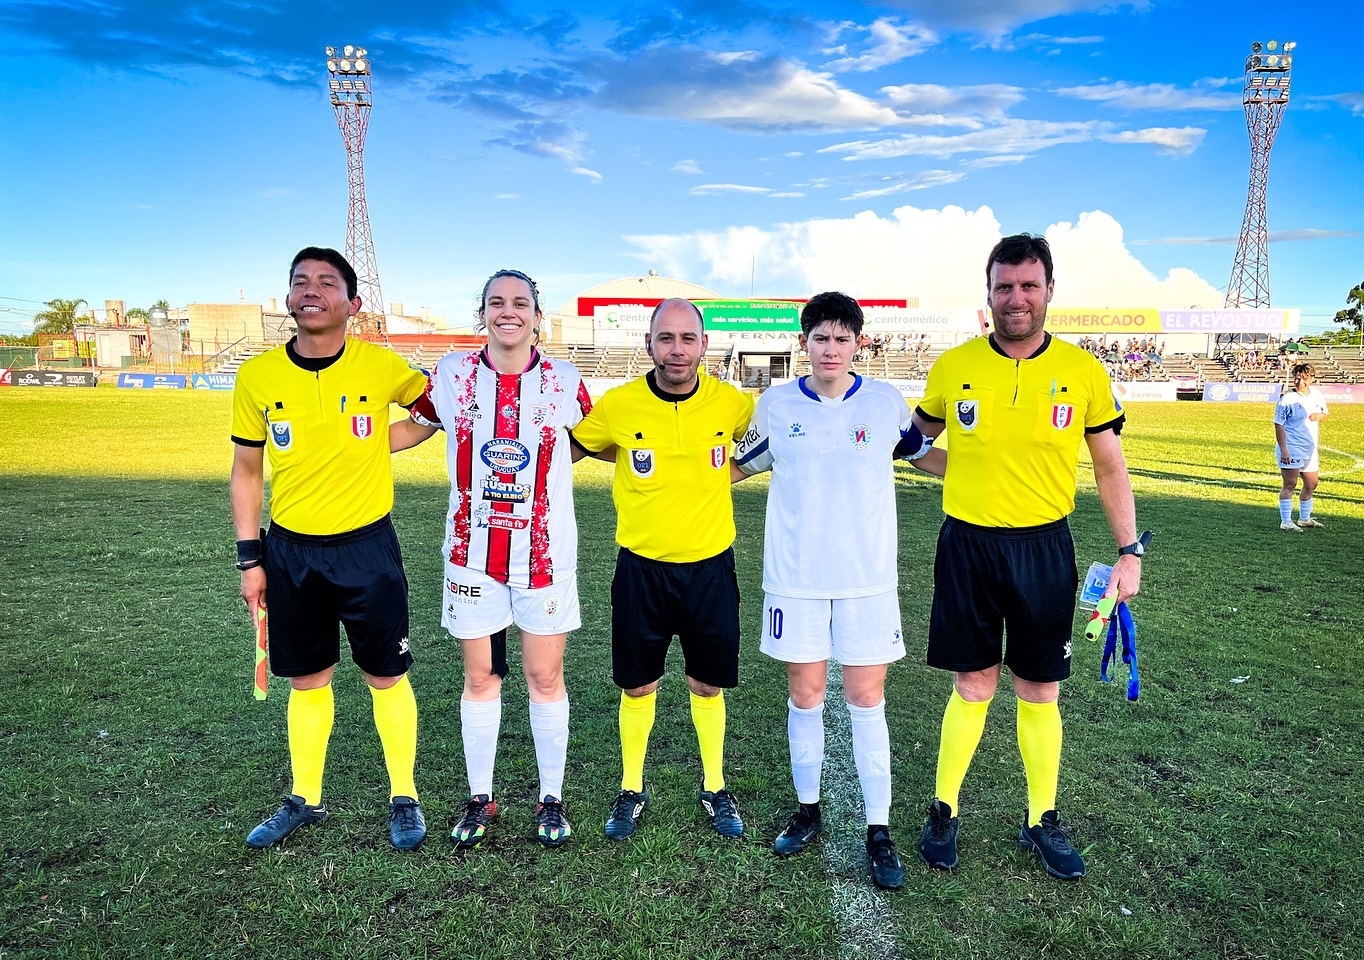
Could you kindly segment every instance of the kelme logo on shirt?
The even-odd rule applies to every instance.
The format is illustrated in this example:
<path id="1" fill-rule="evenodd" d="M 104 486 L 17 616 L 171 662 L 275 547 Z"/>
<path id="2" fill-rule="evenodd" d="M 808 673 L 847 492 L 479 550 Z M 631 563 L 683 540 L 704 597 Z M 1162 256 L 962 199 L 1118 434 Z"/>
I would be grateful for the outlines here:
<path id="1" fill-rule="evenodd" d="M 631 468 L 635 475 L 641 478 L 647 478 L 652 475 L 654 468 L 654 458 L 652 450 L 631 450 L 630 455 L 630 462 Z"/>
<path id="2" fill-rule="evenodd" d="M 283 421 L 269 423 L 272 444 L 280 451 L 289 450 L 292 440 L 291 421 Z"/>
<path id="3" fill-rule="evenodd" d="M 356 415 L 351 417 L 351 431 L 354 436 L 360 439 L 365 439 L 373 433 L 373 423 L 372 416 L 368 414 Z"/>
<path id="4" fill-rule="evenodd" d="M 1074 407 L 1069 404 L 1054 404 L 1052 407 L 1052 424 L 1059 430 L 1064 430 L 1070 426 L 1073 420 L 1074 412 Z"/>
<path id="5" fill-rule="evenodd" d="M 961 400 L 956 403 L 956 414 L 959 424 L 964 430 L 973 431 L 978 421 L 979 400 Z"/>
<path id="6" fill-rule="evenodd" d="M 480 452 L 480 456 L 489 467 L 501 473 L 514 473 L 522 469 L 529 463 L 530 455 L 526 447 L 515 439 L 499 438 L 485 443 Z"/>

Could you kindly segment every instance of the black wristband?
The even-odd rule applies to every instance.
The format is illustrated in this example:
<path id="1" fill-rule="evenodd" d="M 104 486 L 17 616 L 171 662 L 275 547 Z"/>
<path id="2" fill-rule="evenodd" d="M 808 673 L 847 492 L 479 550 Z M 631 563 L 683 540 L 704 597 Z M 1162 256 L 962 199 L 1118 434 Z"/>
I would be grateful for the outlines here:
<path id="1" fill-rule="evenodd" d="M 247 540 L 237 540 L 237 564 L 240 570 L 242 564 L 252 562 L 259 563 L 263 556 L 261 539 L 249 539 Z"/>
<path id="2" fill-rule="evenodd" d="M 238 570 L 244 572 L 247 570 L 263 566 L 263 561 L 258 559 L 256 560 L 237 561 L 235 565 Z"/>

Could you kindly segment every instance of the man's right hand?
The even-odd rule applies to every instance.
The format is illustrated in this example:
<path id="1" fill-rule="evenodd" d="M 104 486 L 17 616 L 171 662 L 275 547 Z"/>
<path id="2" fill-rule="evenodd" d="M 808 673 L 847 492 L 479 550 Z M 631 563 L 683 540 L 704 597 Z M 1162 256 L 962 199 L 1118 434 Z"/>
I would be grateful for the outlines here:
<path id="1" fill-rule="evenodd" d="M 254 627 L 258 614 L 258 610 L 266 608 L 266 579 L 264 570 L 261 565 L 241 572 L 241 596 L 246 603 L 251 614 Z"/>

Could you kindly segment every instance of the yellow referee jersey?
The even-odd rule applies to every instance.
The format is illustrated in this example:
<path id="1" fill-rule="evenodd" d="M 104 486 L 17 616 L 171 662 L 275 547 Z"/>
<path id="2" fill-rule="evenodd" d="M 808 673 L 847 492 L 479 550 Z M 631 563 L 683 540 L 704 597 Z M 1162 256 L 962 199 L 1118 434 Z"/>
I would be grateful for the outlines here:
<path id="1" fill-rule="evenodd" d="M 270 512 L 273 521 L 294 532 L 311 535 L 329 535 L 352 531 L 382 518 L 392 511 L 394 499 L 388 429 L 390 402 L 411 405 L 423 392 L 427 377 L 389 349 L 348 337 L 340 356 L 331 361 L 297 357 L 291 345 L 279 347 L 243 363 L 237 375 L 233 401 L 232 441 L 239 444 L 266 447 L 272 470 Z"/>
<path id="2" fill-rule="evenodd" d="M 659 391 L 653 373 L 608 391 L 572 432 L 575 442 L 592 453 L 616 445 L 613 497 L 618 515 L 617 542 L 640 556 L 666 562 L 690 562 L 716 556 L 732 545 L 735 535 L 729 461 L 732 442 L 741 438 L 753 414 L 754 400 L 731 385 L 700 374 L 696 390 L 685 398 Z"/>
<path id="3" fill-rule="evenodd" d="M 1079 447 L 1084 434 L 1111 428 L 1120 431 L 1124 418 L 1105 368 L 1091 354 L 1048 334 L 1043 346 L 1031 357 L 1017 361 L 1001 353 L 990 338 L 980 337 L 945 352 L 930 368 L 925 395 L 917 408 L 923 419 L 945 423 L 948 453 L 942 508 L 947 515 L 974 524 L 993 527 L 1025 527 L 1053 522 L 1070 514 L 1074 508 Z"/>

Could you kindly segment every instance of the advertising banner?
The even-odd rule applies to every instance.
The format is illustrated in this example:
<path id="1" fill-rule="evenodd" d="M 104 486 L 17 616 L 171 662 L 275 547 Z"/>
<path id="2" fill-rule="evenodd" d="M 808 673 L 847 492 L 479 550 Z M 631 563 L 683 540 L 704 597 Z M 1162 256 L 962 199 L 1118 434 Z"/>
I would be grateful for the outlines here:
<path id="1" fill-rule="evenodd" d="M 12 371 L 7 368 L 0 371 L 0 386 L 12 386 Z"/>
<path id="2" fill-rule="evenodd" d="M 1131 382 L 1114 382 L 1113 387 L 1114 393 L 1120 403 L 1124 404 L 1135 401 L 1176 401 L 1176 388 L 1174 382 L 1157 382 L 1133 381 Z"/>
<path id="3" fill-rule="evenodd" d="M 885 381 L 897 388 L 906 399 L 921 399 L 926 393 L 926 380 L 918 379 L 892 379 Z"/>
<path id="4" fill-rule="evenodd" d="M 1297 332 L 1299 311 L 1275 310 L 1167 310 L 1160 312 L 1164 332 L 1175 333 L 1270 333 Z"/>
<path id="5" fill-rule="evenodd" d="M 231 390 L 235 388 L 235 374 L 195 374 L 192 378 L 192 389 Z"/>
<path id="6" fill-rule="evenodd" d="M 186 375 L 139 373 L 125 373 L 120 373 L 117 386 L 121 388 L 129 388 L 150 389 L 155 388 L 178 389 L 186 389 L 188 379 Z"/>
<path id="7" fill-rule="evenodd" d="M 1155 308 L 1117 308 L 1107 309 L 1050 307 L 1047 312 L 1046 329 L 1055 334 L 1077 334 L 1133 336 L 1138 337 L 1157 334 L 1161 331 L 1161 311 Z"/>
<path id="8" fill-rule="evenodd" d="M 771 301 L 717 300 L 698 302 L 708 331 L 715 333 L 741 331 L 784 332 L 795 333 L 799 331 L 799 319 L 800 303 L 787 301 Z"/>
<path id="9" fill-rule="evenodd" d="M 1316 383 L 1315 387 L 1324 397 L 1328 404 L 1351 403 L 1364 403 L 1364 384 Z"/>
<path id="10" fill-rule="evenodd" d="M 1192 392 L 1197 391 L 1198 387 L 1197 377 L 1187 376 L 1171 376 L 1170 381 L 1178 392 Z"/>
<path id="11" fill-rule="evenodd" d="M 94 387 L 98 384 L 94 373 L 57 370 L 11 370 L 12 385 L 19 386 L 68 387 Z"/>
<path id="12" fill-rule="evenodd" d="M 865 322 L 864 331 L 867 335 L 883 334 L 897 335 L 903 333 L 917 335 L 927 333 L 937 342 L 954 342 L 956 338 L 950 335 L 961 333 L 979 333 L 980 324 L 976 310 L 959 308 L 932 309 L 897 306 L 868 306 L 865 301 L 858 301 L 862 303 Z"/>
<path id="13" fill-rule="evenodd" d="M 1239 402 L 1244 401 L 1277 403 L 1281 393 L 1281 385 L 1277 383 L 1243 383 L 1205 382 L 1202 400 L 1212 402 Z"/>

